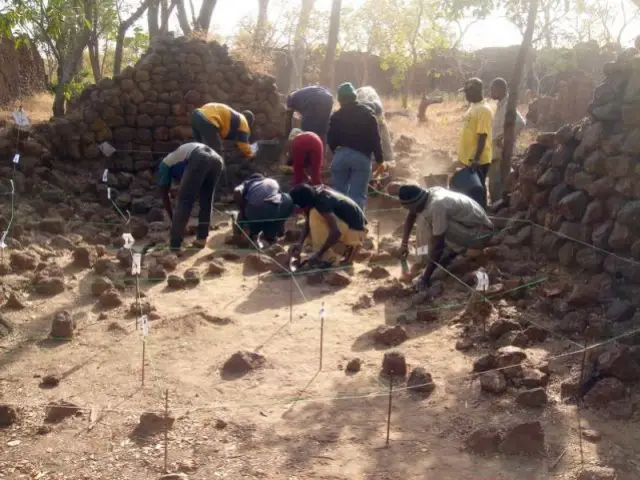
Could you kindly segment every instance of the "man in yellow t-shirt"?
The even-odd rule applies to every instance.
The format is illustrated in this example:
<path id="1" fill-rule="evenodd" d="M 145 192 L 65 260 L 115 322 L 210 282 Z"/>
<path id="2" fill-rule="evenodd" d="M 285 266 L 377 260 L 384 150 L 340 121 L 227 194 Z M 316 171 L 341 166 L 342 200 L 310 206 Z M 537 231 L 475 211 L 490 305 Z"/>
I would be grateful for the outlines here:
<path id="1" fill-rule="evenodd" d="M 491 109 L 483 97 L 483 82 L 478 78 L 471 78 L 465 82 L 465 86 L 461 89 L 465 94 L 466 99 L 471 105 L 465 114 L 458 152 L 458 161 L 464 165 L 472 168 L 478 173 L 485 192 L 485 206 L 486 204 L 486 179 L 492 160 L 492 132 L 493 114 Z"/>
<path id="2" fill-rule="evenodd" d="M 208 103 L 193 111 L 191 118 L 192 129 L 195 140 L 209 146 L 220 155 L 223 156 L 223 149 L 222 140 L 232 140 L 247 159 L 253 156 L 249 140 L 254 117 L 252 111 L 246 110 L 240 113 L 225 104 L 217 103 Z"/>

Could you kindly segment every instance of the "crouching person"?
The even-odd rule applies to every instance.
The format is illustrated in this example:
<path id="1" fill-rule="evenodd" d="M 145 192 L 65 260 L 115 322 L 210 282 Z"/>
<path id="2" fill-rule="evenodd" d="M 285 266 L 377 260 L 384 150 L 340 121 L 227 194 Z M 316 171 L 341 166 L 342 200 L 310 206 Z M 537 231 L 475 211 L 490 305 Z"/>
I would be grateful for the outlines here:
<path id="1" fill-rule="evenodd" d="M 328 268 L 340 262 L 338 249 L 343 249 L 342 264 L 350 264 L 365 238 L 367 221 L 361 208 L 350 198 L 323 185 L 313 186 L 306 184 L 301 184 L 294 186 L 290 193 L 294 204 L 307 211 L 304 231 L 300 244 L 295 247 L 292 252 L 292 257 L 299 257 L 305 244 L 311 246 L 313 253 L 307 260 L 307 265 L 314 268 Z"/>
<path id="2" fill-rule="evenodd" d="M 196 239 L 193 246 L 197 248 L 204 248 L 209 231 L 212 203 L 216 185 L 224 167 L 224 162 L 221 156 L 211 148 L 201 143 L 191 142 L 182 145 L 163 159 L 159 166 L 159 181 L 160 193 L 165 209 L 172 221 L 170 237 L 170 248 L 177 251 L 181 248 L 187 224 L 195 201 L 199 201 L 198 225 L 196 231 Z M 173 212 L 169 193 L 173 180 L 180 183 L 175 208 Z"/>
<path id="3" fill-rule="evenodd" d="M 252 240 L 256 239 L 261 233 L 266 241 L 272 243 L 279 237 L 284 235 L 284 226 L 288 217 L 292 215 L 294 208 L 294 203 L 289 195 L 281 191 L 277 181 L 259 174 L 254 174 L 234 189 L 234 200 L 239 208 L 239 215 L 237 221 L 238 226 L 248 233 Z"/>
<path id="4" fill-rule="evenodd" d="M 419 291 L 429 287 L 431 278 L 437 266 L 446 267 L 458 255 L 469 249 L 482 249 L 487 245 L 493 233 L 493 224 L 479 204 L 467 196 L 441 187 L 434 187 L 426 189 L 413 185 L 405 185 L 400 187 L 398 196 L 402 204 L 409 212 L 405 221 L 404 230 L 400 253 L 404 259 L 408 254 L 408 239 L 415 224 L 416 228 L 418 253 L 427 255 L 428 263 L 424 272 L 419 278 L 417 285 Z"/>

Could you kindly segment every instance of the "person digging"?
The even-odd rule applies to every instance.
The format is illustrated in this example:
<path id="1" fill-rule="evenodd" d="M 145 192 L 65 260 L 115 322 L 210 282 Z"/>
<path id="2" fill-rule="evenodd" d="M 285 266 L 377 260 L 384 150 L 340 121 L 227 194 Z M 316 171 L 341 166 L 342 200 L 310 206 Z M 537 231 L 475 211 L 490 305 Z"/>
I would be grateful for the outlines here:
<path id="1" fill-rule="evenodd" d="M 445 268 L 459 255 L 471 249 L 477 250 L 486 247 L 493 233 L 494 226 L 482 207 L 475 201 L 463 194 L 439 187 L 425 189 L 415 185 L 402 185 L 399 190 L 398 196 L 402 206 L 409 211 L 405 221 L 402 242 L 399 255 L 405 261 L 409 253 L 408 242 L 412 229 L 416 224 L 418 254 L 426 256 L 427 266 L 416 282 L 416 288 L 420 293 L 430 286 L 431 278 L 438 264 Z"/>
<path id="2" fill-rule="evenodd" d="M 313 186 L 306 184 L 299 184 L 290 191 L 290 196 L 295 204 L 306 211 L 306 221 L 300 243 L 291 248 L 290 255 L 293 260 L 299 262 L 301 254 L 305 245 L 310 245 L 313 252 L 301 265 L 307 268 L 323 269 L 332 267 L 339 263 L 343 265 L 351 264 L 356 253 L 362 245 L 365 238 L 367 221 L 363 211 L 352 199 L 323 185 Z M 343 259 L 339 258 L 338 249 L 344 250 Z"/>
<path id="3" fill-rule="evenodd" d="M 160 195 L 165 209 L 172 222 L 170 237 L 170 248 L 175 251 L 180 250 L 194 203 L 198 199 L 200 208 L 196 233 L 196 239 L 193 244 L 194 248 L 204 248 L 207 240 L 211 218 L 212 203 L 217 183 L 224 168 L 224 159 L 211 148 L 201 143 L 195 142 L 190 142 L 180 146 L 161 161 L 158 171 L 159 178 L 158 182 Z M 180 183 L 174 211 L 170 199 L 171 186 L 173 182 Z"/>

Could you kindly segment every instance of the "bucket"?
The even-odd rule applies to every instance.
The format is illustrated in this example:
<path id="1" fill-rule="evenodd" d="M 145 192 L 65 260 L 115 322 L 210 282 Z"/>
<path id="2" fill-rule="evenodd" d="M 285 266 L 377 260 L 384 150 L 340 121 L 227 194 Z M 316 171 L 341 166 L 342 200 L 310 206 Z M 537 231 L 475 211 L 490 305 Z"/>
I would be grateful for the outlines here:
<path id="1" fill-rule="evenodd" d="M 457 171 L 450 179 L 450 189 L 464 194 L 471 198 L 484 208 L 485 204 L 484 188 L 477 172 L 468 167 L 462 169 Z"/>

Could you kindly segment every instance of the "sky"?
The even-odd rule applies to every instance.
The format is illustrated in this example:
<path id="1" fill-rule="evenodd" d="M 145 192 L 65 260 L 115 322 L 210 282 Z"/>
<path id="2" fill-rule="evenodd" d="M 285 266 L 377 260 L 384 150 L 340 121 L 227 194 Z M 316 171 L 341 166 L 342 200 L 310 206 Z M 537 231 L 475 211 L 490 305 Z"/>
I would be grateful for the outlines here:
<path id="1" fill-rule="evenodd" d="M 473 50 L 493 46 L 507 46 L 519 44 L 522 37 L 517 28 L 505 18 L 496 14 L 491 17 L 473 24 L 469 29 L 464 39 L 463 46 L 468 49 Z M 214 12 L 211 31 L 221 34 L 225 38 L 234 34 L 239 21 L 247 15 L 257 16 L 258 0 L 219 0 Z M 640 30 L 640 18 L 627 28 L 622 43 L 626 45 L 631 45 L 634 37 Z M 277 0 L 271 0 L 269 15 L 270 22 L 277 18 L 279 6 L 284 2 Z M 316 0 L 314 9 L 330 12 L 332 0 Z M 362 4 L 365 0 L 343 0 L 343 8 L 347 6 L 356 8 Z M 199 10 L 200 0 L 194 0 L 195 7 Z M 300 0 L 288 0 L 288 2 L 300 3 Z"/>

